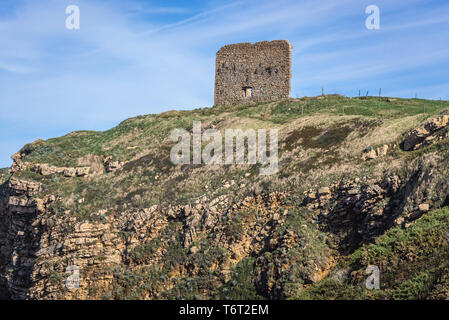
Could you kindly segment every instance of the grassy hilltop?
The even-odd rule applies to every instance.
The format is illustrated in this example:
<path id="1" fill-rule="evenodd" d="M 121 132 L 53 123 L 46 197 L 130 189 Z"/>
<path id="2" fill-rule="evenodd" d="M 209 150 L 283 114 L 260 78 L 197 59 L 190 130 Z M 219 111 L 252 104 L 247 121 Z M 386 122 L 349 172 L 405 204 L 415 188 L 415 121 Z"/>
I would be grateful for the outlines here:
<path id="1" fill-rule="evenodd" d="M 324 97 L 296 99 L 283 102 L 264 103 L 250 106 L 245 105 L 207 108 L 190 111 L 171 111 L 156 115 L 141 116 L 125 120 L 116 127 L 104 132 L 83 131 L 73 132 L 65 136 L 37 143 L 32 147 L 33 151 L 23 160 L 29 168 L 16 176 L 46 182 L 49 192 L 53 186 L 66 197 L 88 195 L 95 195 L 95 199 L 85 203 L 93 210 L 113 208 L 118 210 L 124 197 L 141 196 L 142 201 L 139 205 L 143 207 L 166 202 L 187 202 L 206 193 L 219 194 L 226 182 L 242 180 L 258 184 L 273 184 L 274 190 L 293 189 L 299 194 L 312 186 L 322 185 L 347 175 L 356 176 L 384 169 L 392 164 L 381 161 L 365 163 L 359 159 L 363 150 L 385 144 L 399 144 L 406 133 L 426 120 L 441 113 L 449 107 L 449 102 L 411 99 L 373 98 L 348 98 L 340 96 L 326 96 Z M 281 169 L 276 177 L 258 177 L 258 165 L 248 166 L 227 166 L 217 169 L 202 165 L 193 165 L 180 171 L 170 161 L 170 149 L 174 144 L 169 139 L 171 131 L 176 128 L 192 129 L 193 121 L 201 121 L 204 128 L 226 129 L 231 128 L 276 128 L 280 129 L 279 154 Z M 76 179 L 61 179 L 56 176 L 43 177 L 32 170 L 34 164 L 42 163 L 63 167 L 73 167 L 85 163 L 89 165 L 109 156 L 125 164 L 121 170 L 112 175 L 103 175 L 90 180 Z M 394 159 L 413 158 L 421 152 L 408 153 L 397 150 Z M 236 182 L 233 192 L 246 192 L 248 188 L 240 189 Z M 300 185 L 291 183 L 306 178 Z M 136 205 L 131 200 L 127 206 Z"/>
<path id="2" fill-rule="evenodd" d="M 351 98 L 334 95 L 274 102 L 169 112 L 132 118 L 105 132 L 81 131 L 27 145 L 16 155 L 11 174 L 0 170 L 0 180 L 10 179 L 2 185 L 3 199 L 46 199 L 42 208 L 36 208 L 36 219 L 46 219 L 40 230 L 39 239 L 68 246 L 62 237 L 89 238 L 87 247 L 73 247 L 37 258 L 34 264 L 43 270 L 43 279 L 36 280 L 30 271 L 28 294 L 36 298 L 175 299 L 232 298 L 248 299 L 449 299 L 449 232 L 449 187 L 448 183 L 449 137 L 445 115 L 449 113 L 449 101 L 369 97 Z M 259 175 L 259 165 L 174 165 L 170 160 L 170 132 L 176 128 L 192 129 L 193 121 L 201 121 L 203 130 L 214 127 L 224 133 L 224 129 L 279 129 L 279 172 L 270 176 Z M 60 282 L 65 266 L 75 262 L 86 265 L 82 274 L 87 284 L 77 293 L 68 292 Z M 377 265 L 381 271 L 381 290 L 365 289 L 365 270 L 368 265 Z M 19 194 L 10 184 L 11 179 L 38 183 L 41 188 L 35 194 Z M 108 228 L 117 238 L 106 243 L 100 233 L 77 234 L 83 225 Z M 114 263 L 102 263 L 100 257 L 110 249 L 121 252 Z M 5 205 L 0 211 L 12 213 L 12 206 Z M 4 269 L 3 277 L 9 264 L 4 257 Z M 3 220 L 5 231 L 12 227 Z M 43 283 L 52 288 L 43 290 Z"/>

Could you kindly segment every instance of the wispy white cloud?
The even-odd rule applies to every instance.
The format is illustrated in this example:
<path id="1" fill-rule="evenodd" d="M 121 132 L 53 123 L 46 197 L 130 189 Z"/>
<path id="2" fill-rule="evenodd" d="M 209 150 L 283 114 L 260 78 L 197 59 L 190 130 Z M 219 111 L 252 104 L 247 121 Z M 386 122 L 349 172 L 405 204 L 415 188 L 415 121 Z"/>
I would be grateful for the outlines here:
<path id="1" fill-rule="evenodd" d="M 192 12 L 192 9 L 191 9 L 184 7 L 146 7 L 145 5 L 141 5 L 139 6 L 129 10 L 131 12 L 127 14 L 129 15 L 133 15 L 152 14 L 188 14 Z"/>
<path id="2" fill-rule="evenodd" d="M 139 34 L 139 36 L 143 36 L 159 32 L 163 30 L 172 29 L 178 27 L 200 20 L 229 9 L 237 7 L 243 4 L 242 0 L 237 2 L 234 2 L 208 10 L 199 13 L 182 20 L 178 21 L 174 23 L 163 25 L 153 29 L 147 30 Z"/>
<path id="3" fill-rule="evenodd" d="M 35 69 L 26 67 L 26 66 L 15 64 L 5 63 L 0 61 L 0 70 L 1 70 L 14 73 L 25 74 L 30 73 L 35 71 Z"/>

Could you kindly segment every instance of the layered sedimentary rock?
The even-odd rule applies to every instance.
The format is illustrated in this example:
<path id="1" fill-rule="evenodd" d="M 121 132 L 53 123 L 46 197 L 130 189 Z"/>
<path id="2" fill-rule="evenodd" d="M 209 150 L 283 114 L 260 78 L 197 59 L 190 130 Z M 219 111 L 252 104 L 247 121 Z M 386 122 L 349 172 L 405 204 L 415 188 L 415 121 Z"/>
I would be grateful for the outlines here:
<path id="1" fill-rule="evenodd" d="M 406 151 L 417 150 L 436 143 L 448 137 L 449 137 L 449 115 L 443 115 L 436 118 L 431 119 L 424 125 L 420 127 L 413 130 L 403 142 L 403 149 Z"/>

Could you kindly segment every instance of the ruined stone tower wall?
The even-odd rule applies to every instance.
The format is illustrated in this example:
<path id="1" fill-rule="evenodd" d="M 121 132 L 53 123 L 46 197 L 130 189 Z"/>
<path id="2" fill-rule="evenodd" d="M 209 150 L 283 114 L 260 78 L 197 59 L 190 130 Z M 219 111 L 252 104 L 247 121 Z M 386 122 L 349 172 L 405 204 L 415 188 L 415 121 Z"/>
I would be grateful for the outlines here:
<path id="1" fill-rule="evenodd" d="M 215 105 L 227 105 L 243 103 L 251 101 L 266 101 L 284 99 L 290 97 L 291 61 L 291 44 L 285 40 L 278 40 L 274 41 L 268 41 L 258 42 L 254 44 L 248 43 L 242 43 L 223 46 L 217 53 L 216 58 L 216 68 L 214 101 Z"/>

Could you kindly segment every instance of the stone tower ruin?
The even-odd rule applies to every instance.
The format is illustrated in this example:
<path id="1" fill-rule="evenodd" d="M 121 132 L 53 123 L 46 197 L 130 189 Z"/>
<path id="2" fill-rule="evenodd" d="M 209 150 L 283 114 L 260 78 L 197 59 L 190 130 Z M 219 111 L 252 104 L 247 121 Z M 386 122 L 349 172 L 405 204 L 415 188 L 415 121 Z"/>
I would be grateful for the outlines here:
<path id="1" fill-rule="evenodd" d="M 242 43 L 227 45 L 223 47 L 217 52 L 216 59 L 215 89 L 214 100 L 214 105 L 228 105 L 244 103 L 251 101 L 259 102 L 290 98 L 291 60 L 291 44 L 286 40 L 276 40 L 274 41 L 268 41 L 258 42 L 254 44 L 250 43 Z"/>

